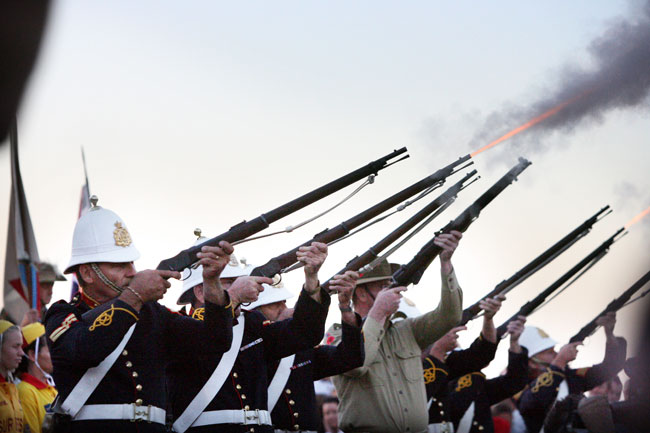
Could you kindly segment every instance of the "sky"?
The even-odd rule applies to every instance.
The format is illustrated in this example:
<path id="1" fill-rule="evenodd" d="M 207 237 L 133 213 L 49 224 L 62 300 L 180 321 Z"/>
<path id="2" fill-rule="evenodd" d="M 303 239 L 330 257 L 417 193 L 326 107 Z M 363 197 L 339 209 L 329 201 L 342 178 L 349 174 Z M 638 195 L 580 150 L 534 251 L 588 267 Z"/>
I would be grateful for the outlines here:
<path id="1" fill-rule="evenodd" d="M 84 147 L 91 192 L 124 219 L 142 256 L 135 266 L 147 269 L 193 244 L 195 227 L 214 237 L 240 221 L 253 218 L 404 145 L 412 157 L 380 173 L 374 184 L 327 216 L 295 232 L 237 246 L 235 255 L 257 265 L 292 248 L 510 130 L 512 117 L 559 93 L 569 70 L 599 68 L 590 47 L 615 24 L 641 16 L 642 1 L 450 2 L 434 1 L 285 2 L 157 1 L 94 3 L 77 0 L 59 0 L 53 5 L 41 52 L 18 117 L 21 171 L 41 257 L 66 268 L 83 179 L 80 147 Z M 648 94 L 634 105 L 609 108 L 563 129 L 536 127 L 473 158 L 481 179 L 467 189 L 445 213 L 391 257 L 403 264 L 440 228 L 460 212 L 524 156 L 533 163 L 514 184 L 497 197 L 466 232 L 453 261 L 468 306 L 608 203 L 615 210 L 569 251 L 512 292 L 496 318 L 497 325 L 650 204 Z M 609 254 L 573 286 L 528 319 L 559 341 L 566 341 L 647 270 L 650 223 L 645 219 L 613 246 Z M 407 210 L 333 247 L 320 275 L 325 280 L 418 209 Z M 424 312 L 436 307 L 439 298 L 439 265 L 437 260 L 406 295 Z M 0 205 L 0 226 L 8 214 L 10 185 L 9 146 L 0 147 Z M 638 303 L 621 310 L 616 331 L 630 340 L 630 352 L 634 352 L 636 319 L 643 311 Z M 276 230 L 295 224 L 334 204 L 355 187 L 351 187 L 273 225 Z M 583 347 L 574 367 L 602 360 L 604 341 L 600 330 Z M 297 294 L 302 278 L 300 269 L 284 276 L 284 283 Z M 504 368 L 506 344 L 501 344 L 499 356 L 487 371 L 494 375 Z M 474 320 L 460 342 L 467 346 L 478 334 L 481 320 Z M 162 302 L 173 308 L 181 286 L 176 282 Z M 67 297 L 69 284 L 56 283 L 54 299 Z M 340 319 L 334 307 L 327 323 Z"/>

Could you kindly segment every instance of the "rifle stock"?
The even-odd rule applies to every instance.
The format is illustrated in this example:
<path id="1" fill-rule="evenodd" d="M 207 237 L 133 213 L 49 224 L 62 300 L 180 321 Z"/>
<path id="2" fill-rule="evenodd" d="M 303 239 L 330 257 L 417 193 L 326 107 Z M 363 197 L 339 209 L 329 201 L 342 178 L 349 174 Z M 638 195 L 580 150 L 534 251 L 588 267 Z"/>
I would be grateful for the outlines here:
<path id="1" fill-rule="evenodd" d="M 244 221 L 232 227 L 226 232 L 199 245 L 191 247 L 182 251 L 175 256 L 161 261 L 157 267 L 158 270 L 167 270 L 180 271 L 188 267 L 197 261 L 196 255 L 203 246 L 217 246 L 221 240 L 232 242 L 244 239 L 267 228 L 270 224 L 331 194 L 360 180 L 372 174 L 377 175 L 379 171 L 408 157 L 408 155 L 390 163 L 389 161 L 406 152 L 405 147 L 391 153 L 310 192 L 301 196 L 250 221 Z"/>
<path id="2" fill-rule="evenodd" d="M 594 224 L 600 220 L 600 216 L 611 207 L 607 205 L 568 234 L 522 268 L 510 277 L 496 285 L 493 290 L 480 299 L 492 298 L 500 294 L 505 294 L 523 282 L 530 276 L 560 255 L 575 243 L 590 232 Z M 465 309 L 462 314 L 462 319 L 458 326 L 463 326 L 476 317 L 480 312 L 479 302 L 476 303 Z"/>
<path id="3" fill-rule="evenodd" d="M 497 338 L 502 338 L 507 331 L 507 326 L 510 321 L 517 319 L 518 316 L 528 316 L 544 302 L 554 291 L 558 289 L 573 276 L 608 252 L 611 245 L 617 240 L 616 237 L 626 229 L 622 228 L 609 238 L 582 260 L 568 271 L 552 284 L 533 299 L 522 306 L 518 312 L 512 316 L 505 322 L 497 328 Z"/>
<path id="4" fill-rule="evenodd" d="M 633 294 L 639 290 L 650 281 L 650 271 L 649 271 L 637 281 L 619 297 L 615 299 L 599 314 L 570 339 L 570 343 L 582 341 L 595 332 L 599 325 L 595 322 L 602 316 L 610 312 L 616 312 L 621 308 L 629 301 Z"/>
<path id="5" fill-rule="evenodd" d="M 517 178 L 517 176 L 531 164 L 529 161 L 523 158 L 519 158 L 519 163 L 511 169 L 490 188 L 484 193 L 455 219 L 442 228 L 436 235 L 440 233 L 448 233 L 453 230 L 465 232 L 471 223 L 479 217 L 481 211 L 498 195 Z M 390 287 L 405 286 L 412 284 L 417 284 L 426 269 L 439 254 L 443 250 L 434 243 L 435 236 L 428 242 L 421 249 L 410 262 L 400 267 L 392 276 L 393 281 Z"/>
<path id="6" fill-rule="evenodd" d="M 454 173 L 456 167 L 461 164 L 470 159 L 470 155 L 466 155 L 429 176 L 386 199 L 368 209 L 345 221 L 332 229 L 327 229 L 316 235 L 312 239 L 285 253 L 271 259 L 267 263 L 256 268 L 251 273 L 252 276 L 261 276 L 272 277 L 280 273 L 284 269 L 297 262 L 296 254 L 299 248 L 303 246 L 308 246 L 315 242 L 329 243 L 344 236 L 357 227 L 412 196 L 438 183 L 444 182 L 447 177 Z"/>

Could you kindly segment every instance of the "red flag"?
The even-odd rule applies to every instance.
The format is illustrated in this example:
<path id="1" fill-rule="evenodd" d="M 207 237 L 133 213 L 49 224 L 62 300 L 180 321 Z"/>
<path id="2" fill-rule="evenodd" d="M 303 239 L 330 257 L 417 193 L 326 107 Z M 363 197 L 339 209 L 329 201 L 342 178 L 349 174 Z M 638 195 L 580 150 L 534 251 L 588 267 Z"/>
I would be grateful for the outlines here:
<path id="1" fill-rule="evenodd" d="M 20 323 L 24 314 L 30 307 L 40 310 L 40 294 L 38 288 L 38 279 L 36 271 L 36 264 L 39 260 L 39 256 L 21 177 L 18 158 L 17 122 L 14 121 L 10 133 L 12 182 L 4 278 L 4 311 L 14 323 Z"/>

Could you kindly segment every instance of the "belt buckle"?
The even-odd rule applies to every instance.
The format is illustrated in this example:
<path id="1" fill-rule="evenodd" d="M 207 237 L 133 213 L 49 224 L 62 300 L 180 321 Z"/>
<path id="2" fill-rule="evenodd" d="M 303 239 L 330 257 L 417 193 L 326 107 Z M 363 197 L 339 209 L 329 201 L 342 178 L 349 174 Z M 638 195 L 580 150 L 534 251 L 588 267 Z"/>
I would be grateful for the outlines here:
<path id="1" fill-rule="evenodd" d="M 129 421 L 134 422 L 147 421 L 148 424 L 152 422 L 150 417 L 151 413 L 151 405 L 145 406 L 147 407 L 142 406 L 138 406 L 133 402 L 133 418 Z"/>
<path id="2" fill-rule="evenodd" d="M 254 423 L 249 423 L 248 421 L 256 420 L 258 425 L 261 425 L 261 422 L 259 414 L 259 409 L 251 410 L 247 410 L 243 409 L 244 415 L 244 420 L 243 425 L 249 425 Z"/>

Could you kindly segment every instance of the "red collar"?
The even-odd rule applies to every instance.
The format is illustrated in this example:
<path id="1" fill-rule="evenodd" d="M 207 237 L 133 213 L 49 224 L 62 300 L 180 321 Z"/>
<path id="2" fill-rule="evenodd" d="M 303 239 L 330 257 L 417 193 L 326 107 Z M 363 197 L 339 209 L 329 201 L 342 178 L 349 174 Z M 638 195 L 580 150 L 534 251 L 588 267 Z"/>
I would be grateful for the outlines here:
<path id="1" fill-rule="evenodd" d="M 85 294 L 83 290 L 79 292 L 81 300 L 85 303 L 92 309 L 98 306 L 100 304 Z"/>
<path id="2" fill-rule="evenodd" d="M 44 383 L 35 377 L 31 375 L 28 373 L 23 373 L 20 379 L 34 386 L 35 388 L 40 389 L 45 389 L 49 386 L 45 383 Z"/>

